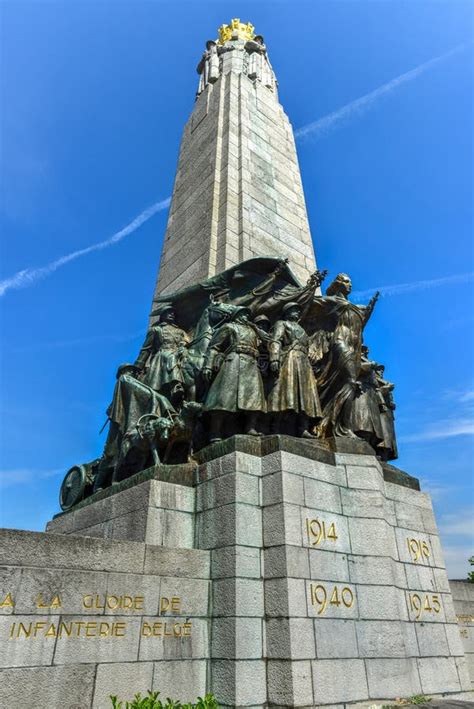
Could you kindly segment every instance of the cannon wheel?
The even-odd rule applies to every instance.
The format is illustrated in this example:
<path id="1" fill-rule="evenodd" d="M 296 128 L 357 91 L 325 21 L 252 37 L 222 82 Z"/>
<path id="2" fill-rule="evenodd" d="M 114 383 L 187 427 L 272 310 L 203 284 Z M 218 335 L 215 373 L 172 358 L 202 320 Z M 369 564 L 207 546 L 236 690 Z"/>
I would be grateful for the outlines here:
<path id="1" fill-rule="evenodd" d="M 67 473 L 60 488 L 59 502 L 62 510 L 67 511 L 83 499 L 87 483 L 88 484 L 89 472 L 87 463 L 73 466 Z"/>

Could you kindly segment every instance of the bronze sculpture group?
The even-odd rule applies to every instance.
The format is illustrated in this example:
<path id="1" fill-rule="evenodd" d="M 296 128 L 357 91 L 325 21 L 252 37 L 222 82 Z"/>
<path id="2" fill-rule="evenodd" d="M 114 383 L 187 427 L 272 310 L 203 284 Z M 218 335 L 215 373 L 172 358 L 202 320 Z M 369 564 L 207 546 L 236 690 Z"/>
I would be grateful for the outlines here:
<path id="1" fill-rule="evenodd" d="M 181 291 L 156 299 L 150 327 L 135 363 L 119 366 L 113 398 L 107 411 L 109 429 L 104 451 L 99 461 L 73 468 L 89 479 L 89 492 L 98 491 L 152 465 L 187 462 L 194 451 L 236 434 L 256 435 L 283 434 L 321 441 L 333 437 L 360 438 L 367 442 L 381 460 L 397 458 L 394 418 L 393 384 L 384 379 L 384 367 L 370 359 L 362 335 L 379 295 L 375 294 L 367 306 L 353 304 L 348 298 L 353 284 L 347 274 L 339 273 L 322 296 L 318 291 L 326 273 L 317 271 L 303 287 L 295 279 L 285 261 L 269 258 L 255 258 Z M 71 495 L 71 480 L 66 477 L 66 489 Z"/>

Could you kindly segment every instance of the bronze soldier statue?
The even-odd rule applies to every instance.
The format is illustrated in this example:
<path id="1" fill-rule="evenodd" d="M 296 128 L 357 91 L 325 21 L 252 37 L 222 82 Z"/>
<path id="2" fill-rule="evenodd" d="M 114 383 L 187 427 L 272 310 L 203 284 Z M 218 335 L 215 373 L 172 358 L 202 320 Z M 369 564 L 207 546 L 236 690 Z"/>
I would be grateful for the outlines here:
<path id="1" fill-rule="evenodd" d="M 259 435 L 257 430 L 259 414 L 266 411 L 266 406 L 262 378 L 258 365 L 260 339 L 256 327 L 249 322 L 250 309 L 242 306 L 235 306 L 230 321 L 222 325 L 213 336 L 205 360 L 203 375 L 206 381 L 211 382 L 215 368 L 219 369 L 209 389 L 204 405 L 204 411 L 210 414 L 210 442 L 221 440 L 229 417 L 236 418 L 240 413 L 244 420 L 244 432 L 250 435 Z"/>
<path id="2" fill-rule="evenodd" d="M 329 286 L 324 297 L 315 297 L 309 309 L 308 318 L 312 319 L 311 358 L 317 365 L 316 375 L 323 412 L 323 419 L 318 428 L 320 437 L 333 436 L 342 436 L 355 437 L 352 427 L 351 416 L 353 399 L 360 390 L 358 378 L 360 372 L 362 337 L 363 330 L 372 313 L 379 295 L 377 292 L 367 306 L 356 305 L 347 300 L 352 288 L 351 278 L 346 274 L 340 272 Z"/>
<path id="3" fill-rule="evenodd" d="M 383 441 L 377 446 L 377 452 L 381 459 L 385 461 L 392 460 L 398 458 L 398 451 L 396 437 L 394 418 L 394 412 L 396 408 L 393 395 L 394 384 L 384 379 L 384 365 L 378 365 L 377 370 L 377 379 L 379 402 L 383 436 Z"/>
<path id="4" fill-rule="evenodd" d="M 379 444 L 383 441 L 384 437 L 381 418 L 380 403 L 376 373 L 379 366 L 376 362 L 370 360 L 368 356 L 368 347 L 362 344 L 361 353 L 361 363 L 359 376 L 358 380 L 360 389 L 353 402 L 351 427 L 355 434 L 369 443 L 375 450 Z"/>
<path id="5" fill-rule="evenodd" d="M 301 308 L 298 303 L 290 302 L 282 308 L 282 318 L 276 322 L 270 334 L 269 355 L 271 372 L 277 377 L 269 393 L 267 404 L 268 413 L 274 414 L 277 432 L 296 432 L 298 436 L 309 438 L 316 437 L 310 433 L 310 424 L 314 424 L 322 415 L 317 388 L 316 381 L 308 355 L 309 347 L 309 337 L 299 322 Z"/>
<path id="6" fill-rule="evenodd" d="M 120 366 L 117 371 L 117 378 L 112 401 L 107 410 L 107 416 L 110 423 L 107 438 L 94 483 L 94 492 L 99 490 L 108 485 L 112 478 L 117 479 L 117 463 L 122 443 L 125 436 L 134 430 L 138 421 L 145 415 L 169 416 L 175 411 L 168 399 L 139 380 L 138 368 L 134 365 L 126 363 Z"/>
<path id="7" fill-rule="evenodd" d="M 145 341 L 134 365 L 141 374 L 142 381 L 156 391 L 160 392 L 171 399 L 176 388 L 182 388 L 186 391 L 190 385 L 184 371 L 184 365 L 187 355 L 187 348 L 190 341 L 187 333 L 175 324 L 175 312 L 171 304 L 164 303 L 160 310 L 158 324 L 153 326 L 148 330 Z"/>

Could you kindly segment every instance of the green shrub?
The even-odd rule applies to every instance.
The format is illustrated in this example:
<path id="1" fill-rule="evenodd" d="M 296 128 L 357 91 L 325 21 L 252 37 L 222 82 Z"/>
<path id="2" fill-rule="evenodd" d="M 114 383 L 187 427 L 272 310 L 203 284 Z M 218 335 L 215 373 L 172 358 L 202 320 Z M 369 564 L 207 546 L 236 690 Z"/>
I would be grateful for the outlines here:
<path id="1" fill-rule="evenodd" d="M 212 694 L 208 694 L 203 698 L 199 696 L 196 704 L 188 703 L 182 704 L 181 702 L 167 698 L 165 704 L 158 698 L 159 692 L 152 693 L 148 690 L 148 696 L 142 698 L 140 693 L 136 694 L 132 702 L 127 701 L 124 703 L 115 696 L 110 696 L 112 703 L 113 709 L 219 709 L 219 705 Z"/>

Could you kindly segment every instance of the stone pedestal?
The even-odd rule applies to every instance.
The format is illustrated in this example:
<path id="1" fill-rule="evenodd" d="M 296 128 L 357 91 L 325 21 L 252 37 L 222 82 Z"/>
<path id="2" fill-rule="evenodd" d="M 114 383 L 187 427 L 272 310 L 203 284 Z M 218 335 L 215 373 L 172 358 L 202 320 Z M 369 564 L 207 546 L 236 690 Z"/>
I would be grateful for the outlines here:
<path id="1" fill-rule="evenodd" d="M 357 703 L 362 706 L 423 693 L 432 696 L 459 696 L 471 687 L 429 495 L 419 491 L 417 481 L 391 466 L 382 466 L 372 454 L 331 451 L 311 441 L 275 436 L 258 439 L 240 435 L 201 451 L 195 466 L 157 467 L 87 500 L 73 511 L 56 517 L 48 526 L 48 534 L 5 531 L 1 549 L 5 571 L 2 593 L 11 597 L 1 608 L 4 676 L 0 706 L 14 706 L 22 695 L 24 685 L 39 706 L 106 707 L 110 692 L 129 700 L 134 692 L 152 688 L 182 700 L 193 700 L 205 691 L 213 691 L 223 707 L 342 707 Z M 138 541 L 125 541 L 128 534 Z"/>

